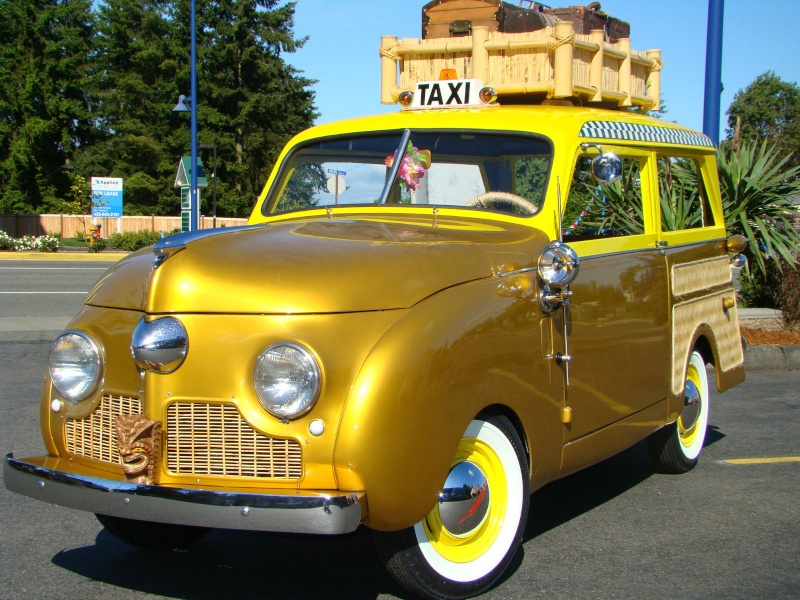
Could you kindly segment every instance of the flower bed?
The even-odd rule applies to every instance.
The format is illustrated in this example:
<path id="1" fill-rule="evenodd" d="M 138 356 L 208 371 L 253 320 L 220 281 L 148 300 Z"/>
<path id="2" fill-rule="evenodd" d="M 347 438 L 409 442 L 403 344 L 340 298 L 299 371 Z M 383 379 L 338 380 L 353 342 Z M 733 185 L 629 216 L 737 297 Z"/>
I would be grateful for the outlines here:
<path id="1" fill-rule="evenodd" d="M 22 251 L 57 252 L 59 247 L 59 238 L 51 235 L 46 235 L 37 237 L 28 235 L 18 238 L 13 238 L 0 229 L 0 251 L 4 250 L 11 251 Z"/>

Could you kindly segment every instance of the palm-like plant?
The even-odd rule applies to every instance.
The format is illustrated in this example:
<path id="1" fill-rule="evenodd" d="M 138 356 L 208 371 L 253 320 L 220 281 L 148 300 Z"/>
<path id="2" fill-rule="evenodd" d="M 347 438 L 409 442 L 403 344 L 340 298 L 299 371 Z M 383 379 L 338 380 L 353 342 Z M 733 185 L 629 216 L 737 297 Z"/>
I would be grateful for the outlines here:
<path id="1" fill-rule="evenodd" d="M 800 167 L 785 168 L 791 155 L 782 156 L 775 146 L 768 147 L 766 141 L 760 145 L 743 142 L 738 152 L 722 149 L 718 155 L 718 168 L 723 206 L 728 235 L 741 234 L 748 239 L 748 254 L 762 274 L 767 275 L 767 259 L 772 259 L 777 267 L 781 269 L 779 258 L 783 259 L 791 266 L 797 265 L 797 253 L 800 248 L 800 235 L 795 225 L 800 216 L 800 206 L 791 203 L 791 198 L 800 198 Z"/>

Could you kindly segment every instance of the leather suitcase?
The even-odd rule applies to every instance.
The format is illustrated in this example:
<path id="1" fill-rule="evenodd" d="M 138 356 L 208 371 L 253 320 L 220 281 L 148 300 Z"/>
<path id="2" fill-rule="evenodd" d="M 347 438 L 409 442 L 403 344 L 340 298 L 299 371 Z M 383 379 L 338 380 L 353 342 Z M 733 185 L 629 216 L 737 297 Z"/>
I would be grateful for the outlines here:
<path id="1" fill-rule="evenodd" d="M 456 37 L 470 35 L 473 26 L 486 26 L 491 31 L 514 33 L 538 30 L 555 23 L 556 19 L 545 12 L 545 7 L 535 2 L 526 0 L 528 8 L 498 0 L 433 0 L 422 8 L 422 39 Z"/>
<path id="2" fill-rule="evenodd" d="M 599 2 L 593 2 L 586 6 L 572 6 L 560 8 L 545 8 L 544 12 L 562 21 L 571 21 L 574 25 L 575 34 L 589 34 L 592 30 L 601 29 L 605 31 L 607 41 L 614 44 L 621 38 L 630 38 L 630 23 L 612 17 L 603 11 Z"/>

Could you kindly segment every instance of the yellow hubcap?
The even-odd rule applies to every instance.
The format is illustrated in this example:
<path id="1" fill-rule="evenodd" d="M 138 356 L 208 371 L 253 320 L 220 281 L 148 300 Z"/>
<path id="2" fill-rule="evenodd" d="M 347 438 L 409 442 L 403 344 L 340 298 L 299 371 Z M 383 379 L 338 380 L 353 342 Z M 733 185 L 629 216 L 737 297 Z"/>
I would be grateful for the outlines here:
<path id="1" fill-rule="evenodd" d="M 475 560 L 484 554 L 495 542 L 506 517 L 507 503 L 507 483 L 501 460 L 488 444 L 476 438 L 464 438 L 460 443 L 451 468 L 462 462 L 471 462 L 485 475 L 489 491 L 489 505 L 484 519 L 477 527 L 463 535 L 455 535 L 444 526 L 439 510 L 438 504 L 424 520 L 423 525 L 427 539 L 434 550 L 445 559 L 457 563 L 467 563 Z"/>
<path id="2" fill-rule="evenodd" d="M 700 428 L 699 424 L 701 419 L 697 418 L 691 423 L 689 427 L 684 427 L 683 419 L 679 416 L 678 423 L 678 431 L 680 440 L 682 445 L 687 448 L 692 446 L 700 432 Z M 687 370 L 687 382 L 691 382 L 698 390 L 701 390 L 701 379 L 696 367 L 690 363 Z M 700 395 L 700 402 L 703 402 L 702 395 Z M 702 405 L 700 409 L 702 412 Z"/>

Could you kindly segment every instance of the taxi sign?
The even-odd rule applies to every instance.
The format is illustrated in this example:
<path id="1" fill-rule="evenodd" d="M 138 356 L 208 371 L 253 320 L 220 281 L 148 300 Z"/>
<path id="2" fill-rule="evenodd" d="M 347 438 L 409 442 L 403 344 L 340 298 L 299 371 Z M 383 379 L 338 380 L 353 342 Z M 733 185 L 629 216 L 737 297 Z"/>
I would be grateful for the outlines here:
<path id="1" fill-rule="evenodd" d="M 414 109 L 437 108 L 458 108 L 472 106 L 482 106 L 483 104 L 480 98 L 480 90 L 485 86 L 480 79 L 467 79 L 465 80 L 443 80 L 418 82 L 410 108 Z"/>

